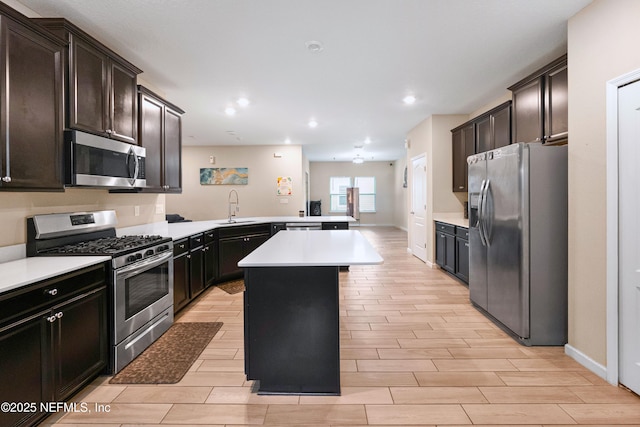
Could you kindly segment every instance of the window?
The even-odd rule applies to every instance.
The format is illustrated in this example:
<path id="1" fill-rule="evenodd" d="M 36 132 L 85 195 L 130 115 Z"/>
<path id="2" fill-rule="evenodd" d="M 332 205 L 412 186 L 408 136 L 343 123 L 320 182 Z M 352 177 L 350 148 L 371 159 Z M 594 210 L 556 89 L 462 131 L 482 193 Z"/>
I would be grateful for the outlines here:
<path id="1" fill-rule="evenodd" d="M 355 177 L 354 186 L 359 188 L 359 204 L 360 212 L 365 213 L 371 213 L 376 212 L 376 188 L 375 177 Z"/>
<path id="2" fill-rule="evenodd" d="M 347 204 L 346 189 L 351 186 L 351 177 L 330 177 L 330 212 L 346 212 Z"/>
<path id="3" fill-rule="evenodd" d="M 353 186 L 359 188 L 359 206 L 360 212 L 367 213 L 376 213 L 376 192 L 375 177 L 355 177 L 353 181 Z M 347 200 L 346 189 L 352 186 L 352 181 L 351 177 L 330 177 L 330 212 L 347 212 Z"/>

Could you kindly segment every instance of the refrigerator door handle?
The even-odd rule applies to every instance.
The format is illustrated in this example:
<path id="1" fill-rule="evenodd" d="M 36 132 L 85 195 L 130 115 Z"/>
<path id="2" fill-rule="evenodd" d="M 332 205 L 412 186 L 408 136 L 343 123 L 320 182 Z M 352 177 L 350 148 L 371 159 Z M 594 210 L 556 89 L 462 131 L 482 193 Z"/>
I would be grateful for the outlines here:
<path id="1" fill-rule="evenodd" d="M 487 242 L 483 233 L 483 213 L 484 215 L 483 208 L 483 202 L 484 190 L 486 182 L 485 180 L 482 180 L 480 189 L 479 193 L 478 206 L 478 211 L 477 226 L 479 233 L 480 239 L 483 246 L 487 246 Z"/>
<path id="2" fill-rule="evenodd" d="M 492 232 L 493 218 L 488 215 L 487 214 L 486 204 L 489 197 L 490 187 L 490 180 L 487 179 L 486 183 L 484 187 L 484 193 L 482 199 L 483 208 L 482 206 L 483 215 L 482 220 L 482 225 L 484 237 L 487 246 L 491 245 L 490 244 L 491 236 Z"/>

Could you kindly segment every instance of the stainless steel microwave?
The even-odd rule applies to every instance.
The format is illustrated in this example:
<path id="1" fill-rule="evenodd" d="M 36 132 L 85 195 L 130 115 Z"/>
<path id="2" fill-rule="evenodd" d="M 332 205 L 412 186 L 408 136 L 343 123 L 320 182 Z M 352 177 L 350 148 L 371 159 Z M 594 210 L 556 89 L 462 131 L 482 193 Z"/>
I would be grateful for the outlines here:
<path id="1" fill-rule="evenodd" d="M 66 166 L 66 186 L 122 188 L 146 188 L 145 169 L 146 148 L 75 130 L 66 130 L 65 134 Z"/>

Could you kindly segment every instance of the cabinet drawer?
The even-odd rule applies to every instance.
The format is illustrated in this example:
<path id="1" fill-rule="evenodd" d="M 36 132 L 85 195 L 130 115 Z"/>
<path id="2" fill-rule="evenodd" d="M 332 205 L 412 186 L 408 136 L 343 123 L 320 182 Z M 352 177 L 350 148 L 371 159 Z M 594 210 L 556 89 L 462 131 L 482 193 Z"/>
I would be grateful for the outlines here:
<path id="1" fill-rule="evenodd" d="M 204 243 L 204 235 L 205 234 L 201 233 L 196 235 L 190 236 L 189 241 L 189 245 L 191 249 L 194 249 L 199 247 L 203 245 Z"/>
<path id="2" fill-rule="evenodd" d="M 453 235 L 455 235 L 455 226 L 453 225 L 440 222 L 436 222 L 436 231 L 437 231 Z"/>
<path id="3" fill-rule="evenodd" d="M 270 224 L 256 224 L 258 225 L 236 226 L 229 226 L 222 228 L 218 229 L 219 237 L 224 238 L 242 236 L 247 236 L 255 234 L 271 234 Z"/>
<path id="4" fill-rule="evenodd" d="M 0 295 L 0 325 L 7 324 L 20 315 L 25 315 L 54 305 L 73 296 L 103 285 L 106 279 L 106 271 L 104 263 L 75 272 L 63 275 Z"/>
<path id="5" fill-rule="evenodd" d="M 348 230 L 350 225 L 346 222 L 330 222 L 328 223 L 322 223 L 322 229 L 325 230 Z"/>
<path id="6" fill-rule="evenodd" d="M 215 230 L 209 230 L 204 233 L 204 244 L 208 244 L 214 241 L 216 237 L 216 233 Z"/>
<path id="7" fill-rule="evenodd" d="M 469 233 L 468 228 L 457 226 L 456 229 L 456 236 L 465 240 L 468 240 L 469 238 Z"/>
<path id="8" fill-rule="evenodd" d="M 174 242 L 174 257 L 178 256 L 188 251 L 189 249 L 189 244 L 187 238 L 183 238 Z"/>

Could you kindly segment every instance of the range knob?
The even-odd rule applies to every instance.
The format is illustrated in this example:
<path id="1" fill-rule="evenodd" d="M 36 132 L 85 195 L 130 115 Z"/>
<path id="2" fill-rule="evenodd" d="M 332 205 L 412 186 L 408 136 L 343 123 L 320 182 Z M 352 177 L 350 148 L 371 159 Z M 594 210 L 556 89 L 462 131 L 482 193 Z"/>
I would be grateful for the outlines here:
<path id="1" fill-rule="evenodd" d="M 150 256 L 154 254 L 154 250 L 152 249 L 150 249 L 145 252 L 145 256 Z"/>
<path id="2" fill-rule="evenodd" d="M 137 259 L 135 255 L 129 255 L 126 259 L 127 262 L 133 262 L 137 260 L 135 259 Z"/>

